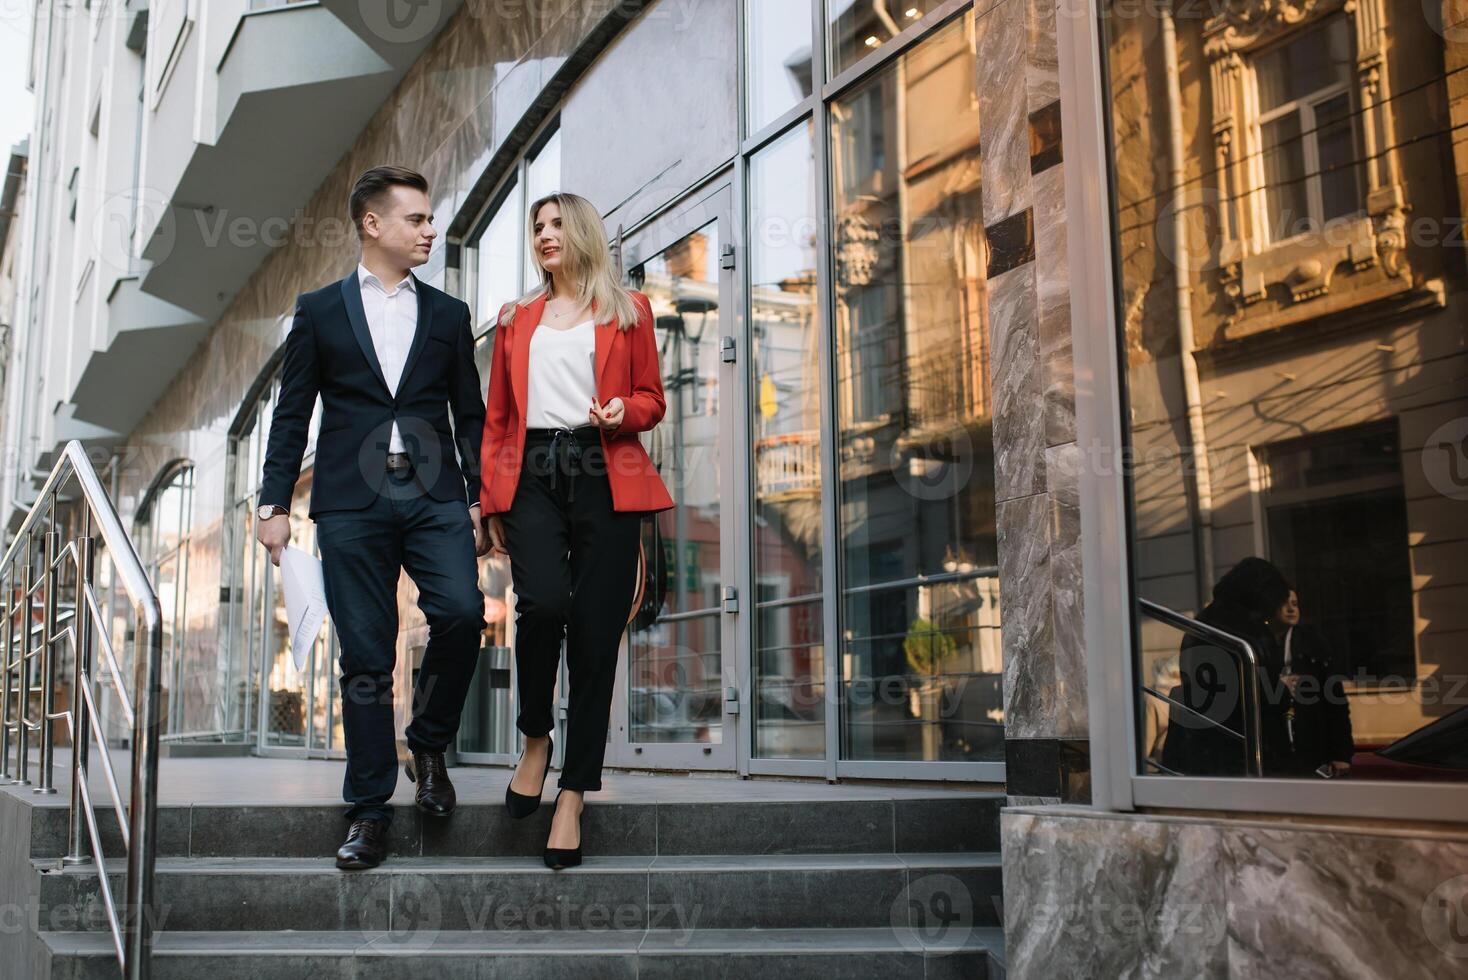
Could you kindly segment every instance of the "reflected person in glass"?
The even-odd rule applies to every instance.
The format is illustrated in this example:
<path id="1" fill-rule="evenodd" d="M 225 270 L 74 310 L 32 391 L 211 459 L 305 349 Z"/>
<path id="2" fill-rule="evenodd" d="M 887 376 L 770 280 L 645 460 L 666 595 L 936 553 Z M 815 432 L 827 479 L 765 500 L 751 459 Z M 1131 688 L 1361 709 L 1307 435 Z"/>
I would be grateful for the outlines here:
<path id="1" fill-rule="evenodd" d="M 1311 625 L 1301 623 L 1301 611 L 1297 594 L 1292 588 L 1288 598 L 1270 621 L 1270 627 L 1280 651 L 1281 663 L 1279 679 L 1282 689 L 1272 695 L 1286 703 L 1286 723 L 1290 754 L 1290 770 L 1303 777 L 1337 778 L 1349 774 L 1354 750 L 1350 714 L 1336 657 L 1323 633 Z"/>
<path id="2" fill-rule="evenodd" d="M 1289 703 L 1279 678 L 1282 666 L 1281 649 L 1269 624 L 1289 598 L 1290 585 L 1278 568 L 1265 559 L 1251 556 L 1242 560 L 1213 586 L 1213 599 L 1197 617 L 1198 621 L 1248 642 L 1258 660 L 1252 676 L 1243 675 L 1231 651 L 1190 634 L 1183 639 L 1180 650 L 1181 701 L 1187 710 L 1171 710 L 1161 765 L 1175 773 L 1190 775 L 1239 776 L 1248 774 L 1249 727 L 1246 723 L 1244 680 L 1259 697 L 1259 746 L 1264 776 L 1292 775 L 1292 757 L 1286 713 Z"/>

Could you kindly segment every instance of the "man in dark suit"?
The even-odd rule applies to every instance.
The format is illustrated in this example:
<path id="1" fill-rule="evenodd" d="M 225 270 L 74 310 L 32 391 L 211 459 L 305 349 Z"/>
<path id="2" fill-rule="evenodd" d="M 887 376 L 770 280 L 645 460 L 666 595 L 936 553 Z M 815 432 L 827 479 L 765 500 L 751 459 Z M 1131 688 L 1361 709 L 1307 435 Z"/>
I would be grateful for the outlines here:
<path id="1" fill-rule="evenodd" d="M 425 813 L 446 817 L 456 805 L 443 754 L 455 736 L 485 623 L 475 557 L 488 551 L 488 538 L 480 520 L 478 455 L 485 413 L 475 363 L 468 305 L 417 279 L 410 270 L 426 262 L 435 236 L 426 179 L 411 170 L 383 166 L 363 172 L 350 195 L 350 212 L 361 242 L 361 261 L 350 276 L 298 297 L 287 339 L 260 490 L 257 535 L 276 565 L 290 537 L 289 510 L 318 394 L 322 405 L 309 507 L 323 561 L 327 604 L 340 641 L 342 712 L 347 758 L 343 792 L 352 824 L 336 858 L 339 869 L 371 868 L 384 860 L 397 768 L 392 682 L 397 642 L 397 584 L 404 568 L 416 584 L 430 634 L 413 693 L 406 773 L 417 784 L 416 803 Z"/>

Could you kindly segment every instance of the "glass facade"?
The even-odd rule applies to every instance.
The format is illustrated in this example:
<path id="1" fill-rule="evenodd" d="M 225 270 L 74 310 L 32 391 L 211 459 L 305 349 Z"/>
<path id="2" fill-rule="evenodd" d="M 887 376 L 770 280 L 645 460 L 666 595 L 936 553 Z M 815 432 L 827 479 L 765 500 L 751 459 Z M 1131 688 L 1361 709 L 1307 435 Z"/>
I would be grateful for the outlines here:
<path id="1" fill-rule="evenodd" d="M 861 759 L 960 760 L 1003 758 L 1002 652 L 1000 647 L 988 332 L 982 292 L 984 275 L 975 54 L 970 21 L 960 18 L 831 104 L 837 439 L 840 458 L 840 555 L 844 621 L 841 672 L 844 694 L 842 757 Z"/>
<path id="2" fill-rule="evenodd" d="M 821 758 L 825 757 L 826 668 L 825 664 L 821 415 L 821 332 L 825 330 L 816 295 L 818 269 L 816 183 L 812 123 L 807 120 L 772 142 L 749 160 L 750 290 L 753 473 L 754 685 L 755 755 L 779 758 Z"/>
<path id="3" fill-rule="evenodd" d="M 643 437 L 678 505 L 645 524 L 644 547 L 657 587 L 629 630 L 609 757 L 642 765 L 821 775 L 925 776 L 924 764 L 971 767 L 925 772 L 936 778 L 996 778 L 1003 755 L 1002 644 L 996 557 L 989 349 L 985 314 L 973 12 L 918 2 L 884 20 L 872 5 L 748 1 L 735 8 L 708 4 L 709 31 L 664 33 L 666 24 L 634 21 L 626 30 L 684 46 L 699 36 L 726 39 L 718 52 L 691 47 L 667 55 L 691 70 L 744 79 L 742 132 L 732 111 L 700 140 L 696 173 L 649 150 L 599 161 L 622 200 L 601 201 L 629 282 L 652 299 L 668 410 L 661 424 Z M 276 571 L 254 540 L 254 509 L 276 388 L 271 367 L 250 391 L 229 430 L 224 496 L 217 716 L 204 728 L 265 753 L 340 755 L 335 635 L 324 629 L 305 671 L 292 665 Z M 478 210 L 443 222 L 465 227 L 449 279 L 471 305 L 482 386 L 487 380 L 498 309 L 538 283 L 526 233 L 526 208 L 582 165 L 587 125 L 618 94 L 603 87 L 581 102 L 574 88 L 487 185 Z M 488 626 L 456 749 L 467 762 L 501 762 L 515 759 L 514 597 L 507 562 L 489 558 L 480 565 Z M 399 714 L 405 722 L 412 673 L 427 636 L 408 581 L 399 589 Z M 636 44 L 612 44 L 598 67 L 615 89 L 640 75 Z M 159 532 L 153 555 L 161 584 L 187 575 L 188 547 Z M 296 547 L 315 548 L 308 508 L 312 447 L 292 507 Z M 829 84 L 858 61 L 872 69 L 857 80 Z"/>
<path id="4" fill-rule="evenodd" d="M 1137 635 L 1133 672 L 1139 748 L 1135 772 L 1158 780 L 1215 776 L 1428 783 L 1464 779 L 1463 733 L 1468 722 L 1461 610 L 1468 599 L 1463 467 L 1468 368 L 1464 253 L 1451 229 L 1461 229 L 1465 173 L 1450 148 L 1464 109 L 1450 99 L 1450 45 L 1415 10 L 1370 1 L 1311 10 L 1234 36 L 1229 10 L 1202 18 L 1104 17 L 1114 210 L 1127 450 Z"/>

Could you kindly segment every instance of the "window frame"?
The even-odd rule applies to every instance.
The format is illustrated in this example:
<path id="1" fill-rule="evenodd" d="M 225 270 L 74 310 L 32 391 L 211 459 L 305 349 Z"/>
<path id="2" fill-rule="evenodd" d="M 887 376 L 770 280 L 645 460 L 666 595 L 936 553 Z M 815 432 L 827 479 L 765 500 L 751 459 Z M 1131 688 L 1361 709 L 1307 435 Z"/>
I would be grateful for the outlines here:
<path id="1" fill-rule="evenodd" d="M 1251 155 L 1249 192 L 1259 228 L 1263 251 L 1307 240 L 1322 233 L 1328 225 L 1359 218 L 1364 215 L 1367 203 L 1357 172 L 1350 171 L 1357 181 L 1357 206 L 1353 211 L 1330 218 L 1325 218 L 1316 107 L 1340 95 L 1346 95 L 1348 106 L 1347 118 L 1354 148 L 1360 151 L 1359 109 L 1351 78 L 1328 84 L 1266 110 L 1261 109 L 1260 61 L 1311 33 L 1329 31 L 1333 22 L 1342 19 L 1348 26 L 1348 38 L 1354 51 L 1354 19 L 1346 12 L 1337 12 L 1308 24 L 1272 45 L 1248 55 L 1253 101 L 1249 122 L 1254 151 Z M 1269 148 L 1265 143 L 1263 133 L 1266 125 L 1293 113 L 1299 116 L 1299 137 L 1303 159 L 1307 227 L 1290 235 L 1275 238 L 1276 214 L 1269 201 L 1269 184 L 1265 175 L 1265 155 Z"/>
<path id="2" fill-rule="evenodd" d="M 1121 291 L 1113 231 L 1115 173 L 1109 147 L 1110 124 L 1103 14 L 1098 5 L 1088 7 L 1088 16 L 1057 17 L 1061 110 L 1067 157 L 1066 210 L 1070 231 L 1071 307 L 1075 357 L 1077 440 L 1098 464 L 1081 467 L 1080 484 L 1085 639 L 1093 808 L 1114 811 L 1162 808 L 1233 816 L 1258 813 L 1460 823 L 1468 784 L 1373 781 L 1327 781 L 1147 775 L 1139 773 L 1135 663 L 1138 609 L 1132 581 L 1132 500 L 1122 465 L 1129 447 L 1122 425 L 1125 402 L 1124 344 L 1118 318 Z M 1104 173 L 1105 183 L 1080 176 Z"/>

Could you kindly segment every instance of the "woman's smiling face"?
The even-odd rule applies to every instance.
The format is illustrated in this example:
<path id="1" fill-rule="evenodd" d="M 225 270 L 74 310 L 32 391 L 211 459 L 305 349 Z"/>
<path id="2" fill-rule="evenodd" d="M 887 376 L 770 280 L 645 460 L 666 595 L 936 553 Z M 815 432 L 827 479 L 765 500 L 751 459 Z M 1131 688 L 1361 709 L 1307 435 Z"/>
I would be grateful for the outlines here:
<path id="1" fill-rule="evenodd" d="M 550 201 L 542 205 L 534 220 L 534 248 L 536 257 L 541 267 L 554 276 L 564 267 L 564 237 L 560 207 L 555 201 Z"/>

